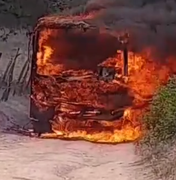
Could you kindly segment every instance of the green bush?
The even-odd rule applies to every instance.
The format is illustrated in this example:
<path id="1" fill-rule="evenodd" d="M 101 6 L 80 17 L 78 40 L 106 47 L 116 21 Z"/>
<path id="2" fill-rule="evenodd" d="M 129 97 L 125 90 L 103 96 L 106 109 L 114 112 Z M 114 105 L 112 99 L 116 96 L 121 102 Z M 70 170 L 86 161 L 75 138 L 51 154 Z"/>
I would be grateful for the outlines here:
<path id="1" fill-rule="evenodd" d="M 161 87 L 157 93 L 153 98 L 153 100 L 148 111 L 143 118 L 144 130 L 144 136 L 139 140 L 138 145 L 139 151 L 142 158 L 142 164 L 149 165 L 153 179 L 176 179 L 176 141 L 175 142 L 176 134 L 176 75 L 168 81 L 167 85 Z"/>
<path id="2" fill-rule="evenodd" d="M 166 142 L 171 140 L 171 139 L 175 138 L 176 134 L 176 78 L 175 76 L 171 78 L 170 79 L 167 85 L 160 88 L 158 92 L 153 98 L 153 100 L 151 104 L 149 112 L 143 117 L 143 122 L 145 130 L 145 136 L 141 139 L 141 143 L 143 143 L 154 146 L 158 144 L 159 143 L 166 143 Z"/>

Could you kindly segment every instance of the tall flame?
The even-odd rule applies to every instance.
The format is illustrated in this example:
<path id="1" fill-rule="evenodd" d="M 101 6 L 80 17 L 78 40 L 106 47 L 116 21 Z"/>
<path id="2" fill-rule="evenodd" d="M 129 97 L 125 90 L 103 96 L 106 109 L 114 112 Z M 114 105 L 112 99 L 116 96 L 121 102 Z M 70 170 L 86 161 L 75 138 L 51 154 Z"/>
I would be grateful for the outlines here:
<path id="1" fill-rule="evenodd" d="M 54 80 L 54 85 L 49 78 L 46 84 L 46 79 L 42 80 L 36 84 L 33 85 L 36 95 L 35 99 L 41 107 L 44 105 L 44 107 L 54 105 L 59 108 L 59 112 L 56 111 L 54 119 L 52 119 L 52 128 L 54 132 L 53 134 L 43 134 L 42 137 L 50 137 L 72 139 L 85 139 L 93 142 L 110 143 L 116 143 L 128 141 L 134 141 L 142 135 L 140 119 L 149 103 L 153 95 L 161 84 L 166 83 L 170 75 L 175 72 L 176 68 L 172 65 L 175 64 L 174 58 L 167 60 L 167 63 L 160 63 L 154 59 L 149 59 L 146 55 L 149 50 L 148 49 L 143 52 L 137 54 L 129 51 L 129 76 L 126 82 L 124 80 L 122 74 L 118 73 L 119 69 L 123 67 L 123 52 L 118 50 L 115 56 L 107 59 L 101 64 L 102 66 L 115 68 L 116 72 L 116 78 L 111 82 L 105 82 L 94 79 L 85 79 L 80 82 L 66 82 L 61 85 Z M 83 119 L 78 121 L 74 118 L 73 114 L 79 114 L 80 110 L 74 109 L 71 104 L 66 107 L 62 103 L 71 101 L 72 103 L 93 106 L 96 108 L 107 108 L 107 104 L 103 101 L 100 100 L 99 92 L 103 93 L 107 92 L 111 93 L 115 93 L 119 92 L 119 87 L 123 87 L 128 89 L 128 93 L 134 97 L 131 107 L 126 108 L 122 117 L 113 121 L 108 121 L 105 119 L 96 124 L 91 117 L 87 122 Z M 94 73 L 90 71 L 82 70 L 77 71 L 64 69 L 64 64 L 52 64 L 52 55 L 56 50 L 51 48 L 49 44 L 46 43 L 46 39 L 54 33 L 50 30 L 41 32 L 39 42 L 39 51 L 37 55 L 37 59 L 38 73 L 46 75 L 60 75 L 64 73 L 68 75 L 75 76 L 82 75 L 83 77 Z M 47 95 L 47 98 L 43 96 L 38 97 L 37 94 L 42 94 L 44 90 Z M 59 114 L 61 110 L 65 112 L 63 116 Z"/>

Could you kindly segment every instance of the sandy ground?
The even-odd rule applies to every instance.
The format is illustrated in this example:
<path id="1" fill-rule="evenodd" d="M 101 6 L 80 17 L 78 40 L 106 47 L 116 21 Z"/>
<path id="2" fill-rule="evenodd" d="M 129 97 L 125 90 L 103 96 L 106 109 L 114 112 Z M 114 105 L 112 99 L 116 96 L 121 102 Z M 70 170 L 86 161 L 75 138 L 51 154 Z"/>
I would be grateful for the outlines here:
<path id="1" fill-rule="evenodd" d="M 21 124 L 25 124 L 28 120 L 28 99 L 23 97 L 11 97 L 8 102 L 0 102 L 0 145 L 0 179 L 3 180 L 84 180 L 116 180 L 120 179 L 123 180 L 135 180 L 137 175 L 132 164 L 138 158 L 136 157 L 133 144 L 106 145 L 98 144 L 93 144 L 88 142 L 78 141 L 71 141 L 51 140 L 31 138 L 15 134 L 5 133 L 4 134 L 3 129 L 12 124 L 7 121 L 7 116 L 12 121 Z M 2 71 L 15 51 L 14 48 L 20 47 L 22 55 L 20 57 L 16 68 L 15 75 L 17 77 L 20 68 L 26 56 L 26 48 L 27 40 L 23 32 L 15 36 L 10 37 L 7 42 L 0 42 L 0 49 L 3 53 L 3 56 L 0 62 L 0 71 Z"/>
<path id="2" fill-rule="evenodd" d="M 31 139 L 24 137 L 13 135 L 5 135 L 1 134 L 0 137 L 1 144 L 0 157 L 1 166 L 0 164 L 0 178 L 7 180 L 51 180 L 91 180 L 97 180 L 118 179 L 125 180 L 136 179 L 133 169 L 129 163 L 134 161 L 135 157 L 132 153 L 133 146 L 131 144 L 125 145 L 110 146 L 104 145 L 93 144 L 86 142 L 77 141 L 73 142 L 56 140 L 47 140 Z"/>
<path id="3" fill-rule="evenodd" d="M 7 119 L 7 114 L 10 121 L 20 124 L 24 124 L 28 121 L 27 112 L 28 106 L 27 99 L 20 97 L 15 97 L 6 102 L 0 102 L 1 115 L 0 128 L 1 126 L 0 139 L 1 144 L 0 149 L 0 179 L 11 180 L 84 180 L 103 180 L 112 179 L 131 180 L 136 179 L 136 171 L 132 163 L 137 160 L 133 144 L 105 145 L 101 144 L 97 144 L 81 141 L 64 141 L 56 139 L 52 140 L 32 138 L 15 134 L 8 133 L 4 133 L 4 129 L 12 125 Z"/>

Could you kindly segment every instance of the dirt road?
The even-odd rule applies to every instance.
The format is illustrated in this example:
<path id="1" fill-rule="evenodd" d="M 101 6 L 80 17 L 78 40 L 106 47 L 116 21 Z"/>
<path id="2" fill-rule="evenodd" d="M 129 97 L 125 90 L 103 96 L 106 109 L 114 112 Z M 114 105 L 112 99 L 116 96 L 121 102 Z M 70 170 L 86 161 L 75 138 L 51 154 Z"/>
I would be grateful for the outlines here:
<path id="1" fill-rule="evenodd" d="M 136 179 L 133 171 L 129 164 L 134 161 L 135 157 L 132 152 L 133 148 L 131 144 L 125 145 L 126 144 L 116 146 L 106 145 L 93 144 L 86 142 L 77 141 L 73 142 L 56 140 L 48 140 L 30 139 L 26 137 L 21 137 L 14 135 L 5 135 L 1 134 L 0 139 L 1 143 L 0 158 L 1 165 L 0 166 L 0 178 L 7 180 L 84 180 L 99 180 L 118 179 L 125 180 Z"/>
<path id="2" fill-rule="evenodd" d="M 9 180 L 84 180 L 109 180 L 107 179 L 136 180 L 136 175 L 132 164 L 137 158 L 134 152 L 134 148 L 133 144 L 105 145 L 101 144 L 97 144 L 81 141 L 63 141 L 56 139 L 52 140 L 31 138 L 8 133 L 3 133 L 4 129 L 12 125 L 7 119 L 7 115 L 11 122 L 12 121 L 19 124 L 25 124 L 28 119 L 27 115 L 28 103 L 27 99 L 22 97 L 13 97 L 15 98 L 10 98 L 8 102 L 1 102 L 0 107 L 1 111 L 0 116 L 1 117 L 0 124 L 1 129 L 0 136 L 0 179 Z"/>

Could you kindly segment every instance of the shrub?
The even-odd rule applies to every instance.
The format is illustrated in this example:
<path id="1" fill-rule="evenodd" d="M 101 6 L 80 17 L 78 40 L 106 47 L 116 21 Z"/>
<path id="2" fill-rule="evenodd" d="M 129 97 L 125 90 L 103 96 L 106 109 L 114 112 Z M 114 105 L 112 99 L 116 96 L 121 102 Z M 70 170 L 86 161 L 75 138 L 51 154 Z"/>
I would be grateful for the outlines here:
<path id="1" fill-rule="evenodd" d="M 167 85 L 160 88 L 158 92 L 154 97 L 149 110 L 143 118 L 144 130 L 144 136 L 139 141 L 138 147 L 140 151 L 139 151 L 143 159 L 143 163 L 150 165 L 151 174 L 149 174 L 153 176 L 153 179 L 176 179 L 175 171 L 176 165 L 176 147 L 175 143 L 176 133 L 176 75 L 169 80 Z"/>
<path id="2" fill-rule="evenodd" d="M 149 144 L 148 143 L 153 146 L 153 145 L 157 145 L 159 143 L 166 143 L 166 141 L 171 140 L 176 134 L 176 77 L 172 77 L 174 78 L 171 78 L 166 86 L 162 86 L 158 92 L 154 97 L 150 107 L 150 111 L 144 116 L 143 121 L 145 127 L 143 128 L 147 129 L 146 134 L 143 138 L 141 142 Z"/>

